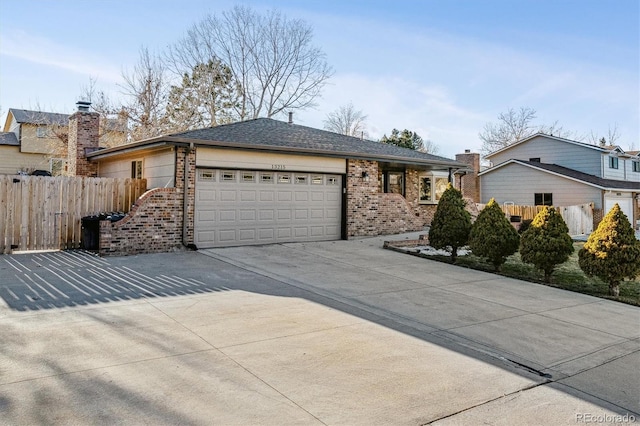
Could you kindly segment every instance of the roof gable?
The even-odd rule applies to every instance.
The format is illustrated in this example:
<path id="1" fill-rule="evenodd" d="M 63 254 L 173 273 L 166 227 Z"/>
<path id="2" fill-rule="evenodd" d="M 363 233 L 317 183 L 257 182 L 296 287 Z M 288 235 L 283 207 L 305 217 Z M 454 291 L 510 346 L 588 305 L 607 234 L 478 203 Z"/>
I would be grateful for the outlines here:
<path id="1" fill-rule="evenodd" d="M 595 145 L 564 138 L 559 137 L 542 133 L 539 132 L 512 144 L 500 149 L 486 155 L 485 158 L 490 158 L 500 153 L 502 153 L 515 147 L 529 142 L 538 137 L 541 137 L 564 143 L 567 143 L 587 148 L 592 149 L 605 153 L 610 151 L 609 149 L 605 148 Z"/>
<path id="2" fill-rule="evenodd" d="M 479 176 L 483 176 L 510 164 L 515 164 L 531 168 L 575 181 L 602 189 L 611 190 L 640 190 L 640 182 L 621 181 L 610 179 L 605 179 L 592 175 L 554 164 L 543 163 L 537 162 L 511 159 L 479 173 Z"/>

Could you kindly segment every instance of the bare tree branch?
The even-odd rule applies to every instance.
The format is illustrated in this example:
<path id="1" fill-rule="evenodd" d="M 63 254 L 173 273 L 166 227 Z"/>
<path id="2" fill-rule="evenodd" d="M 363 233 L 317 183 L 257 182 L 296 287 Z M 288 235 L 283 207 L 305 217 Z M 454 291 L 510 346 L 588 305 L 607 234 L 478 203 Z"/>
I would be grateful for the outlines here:
<path id="1" fill-rule="evenodd" d="M 180 74 L 200 63 L 205 63 L 213 59 L 218 59 L 231 69 L 233 76 L 241 85 L 241 96 L 236 108 L 237 115 L 241 120 L 263 116 L 271 117 L 284 111 L 311 107 L 333 72 L 326 62 L 325 55 L 320 49 L 312 45 L 312 29 L 303 20 L 289 20 L 277 10 L 271 10 L 262 16 L 248 7 L 237 6 L 218 15 L 209 15 L 192 27 L 183 38 L 168 49 L 167 58 L 173 72 Z"/>
<path id="2" fill-rule="evenodd" d="M 337 133 L 349 136 L 367 138 L 366 123 L 367 116 L 360 110 L 355 110 L 354 105 L 350 103 L 340 107 L 336 110 L 329 113 L 324 121 L 324 129 Z"/>

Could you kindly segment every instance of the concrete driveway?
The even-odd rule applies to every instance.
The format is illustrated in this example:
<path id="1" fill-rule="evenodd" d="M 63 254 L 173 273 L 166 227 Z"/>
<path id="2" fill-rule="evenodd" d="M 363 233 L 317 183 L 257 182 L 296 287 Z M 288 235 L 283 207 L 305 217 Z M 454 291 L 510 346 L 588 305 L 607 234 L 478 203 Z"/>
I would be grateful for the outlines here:
<path id="1" fill-rule="evenodd" d="M 0 256 L 0 424 L 346 424 L 505 424 L 613 424 L 640 418 L 640 308 L 451 266 L 381 249 L 383 238 L 348 241 L 233 248 L 103 259 L 81 252 L 67 252 Z"/>

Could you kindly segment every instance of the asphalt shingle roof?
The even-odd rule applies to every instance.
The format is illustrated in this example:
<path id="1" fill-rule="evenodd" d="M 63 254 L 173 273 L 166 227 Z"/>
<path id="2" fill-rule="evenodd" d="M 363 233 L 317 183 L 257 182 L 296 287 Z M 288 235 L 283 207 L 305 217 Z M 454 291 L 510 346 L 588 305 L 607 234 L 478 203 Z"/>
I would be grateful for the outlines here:
<path id="1" fill-rule="evenodd" d="M 640 190 L 640 182 L 634 182 L 600 178 L 600 177 L 588 174 L 554 164 L 536 162 L 520 160 L 513 160 L 513 161 L 525 164 L 565 176 L 576 179 L 602 187 L 606 188 Z"/>
<path id="2" fill-rule="evenodd" d="M 2 145 L 19 146 L 20 144 L 14 132 L 0 132 L 0 145 Z"/>
<path id="3" fill-rule="evenodd" d="M 35 111 L 10 108 L 9 110 L 18 123 L 43 124 L 49 124 L 68 125 L 69 114 L 65 114 Z"/>
<path id="4" fill-rule="evenodd" d="M 288 148 L 292 150 L 311 150 L 321 153 L 351 155 L 362 157 L 372 157 L 372 159 L 393 157 L 399 160 L 414 160 L 420 163 L 428 162 L 449 163 L 453 167 L 460 167 L 461 163 L 448 158 L 424 153 L 409 149 L 343 135 L 327 131 L 289 123 L 268 118 L 260 118 L 251 120 L 169 135 L 172 137 L 204 141 L 226 142 L 236 145 L 259 146 L 263 147 Z"/>

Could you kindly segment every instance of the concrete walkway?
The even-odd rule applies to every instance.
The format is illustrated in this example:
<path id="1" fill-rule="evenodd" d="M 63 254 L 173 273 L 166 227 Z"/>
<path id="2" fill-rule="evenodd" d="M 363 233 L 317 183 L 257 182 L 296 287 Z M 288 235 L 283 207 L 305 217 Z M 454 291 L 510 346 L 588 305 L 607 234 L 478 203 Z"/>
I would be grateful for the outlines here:
<path id="1" fill-rule="evenodd" d="M 371 424 L 571 424 L 593 422 L 612 425 L 618 420 L 640 418 L 640 309 L 630 306 L 383 250 L 381 238 L 348 241 L 235 248 L 105 259 L 78 252 L 0 256 L 0 424 L 344 424 L 348 425 Z"/>

